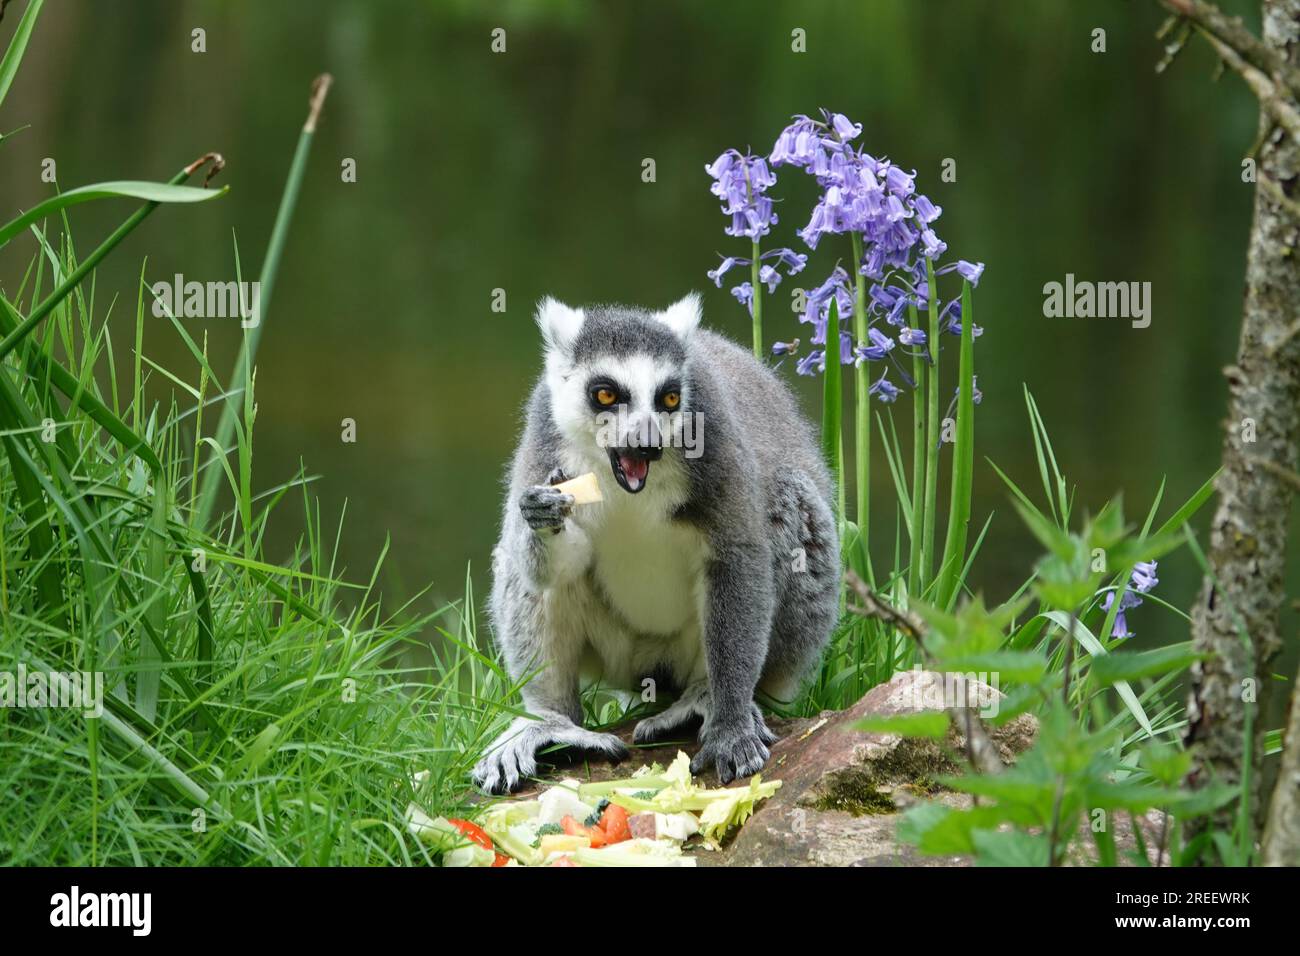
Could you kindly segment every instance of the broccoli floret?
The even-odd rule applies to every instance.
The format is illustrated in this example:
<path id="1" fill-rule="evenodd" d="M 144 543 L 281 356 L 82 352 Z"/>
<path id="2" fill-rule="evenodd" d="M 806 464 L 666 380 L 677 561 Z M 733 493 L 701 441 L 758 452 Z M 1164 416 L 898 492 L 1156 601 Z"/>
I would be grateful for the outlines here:
<path id="1" fill-rule="evenodd" d="M 632 797 L 639 800 L 649 801 L 654 799 L 659 791 L 652 790 L 644 790 L 642 791 L 638 791 L 632 794 Z"/>
<path id="2" fill-rule="evenodd" d="M 560 824 L 554 823 L 545 823 L 538 827 L 536 833 L 536 837 L 532 844 L 534 848 L 540 847 L 541 838 L 547 835 L 564 834 L 564 829 Z"/>
<path id="3" fill-rule="evenodd" d="M 584 825 L 590 827 L 599 826 L 603 814 L 610 802 L 608 799 L 602 799 L 598 804 L 594 812 L 584 821 Z"/>

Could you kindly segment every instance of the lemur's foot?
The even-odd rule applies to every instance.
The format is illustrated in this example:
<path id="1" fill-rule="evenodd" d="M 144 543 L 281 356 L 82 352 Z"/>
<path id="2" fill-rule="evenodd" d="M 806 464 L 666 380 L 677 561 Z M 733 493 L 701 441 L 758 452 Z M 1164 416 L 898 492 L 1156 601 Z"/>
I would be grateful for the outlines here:
<path id="1" fill-rule="evenodd" d="M 751 776 L 762 769 L 770 755 L 768 744 L 776 739 L 766 727 L 760 716 L 757 721 L 752 718 L 737 725 L 711 726 L 704 735 L 702 745 L 691 762 L 690 769 L 693 775 L 701 774 L 711 766 L 715 768 L 720 782 L 725 785 L 739 778 Z"/>
<path id="2" fill-rule="evenodd" d="M 685 689 L 679 697 L 664 711 L 642 720 L 634 727 L 633 742 L 639 744 L 647 744 L 662 740 L 670 736 L 681 727 L 697 719 L 705 719 L 709 710 L 710 700 L 706 683 L 698 683 Z"/>
<path id="3" fill-rule="evenodd" d="M 516 718 L 479 761 L 472 774 L 474 783 L 487 793 L 495 794 L 513 792 L 528 778 L 537 773 L 537 752 L 550 745 L 560 745 L 600 754 L 613 762 L 618 762 L 628 757 L 628 748 L 616 735 L 585 730 L 563 717 L 553 716 L 540 719 Z"/>

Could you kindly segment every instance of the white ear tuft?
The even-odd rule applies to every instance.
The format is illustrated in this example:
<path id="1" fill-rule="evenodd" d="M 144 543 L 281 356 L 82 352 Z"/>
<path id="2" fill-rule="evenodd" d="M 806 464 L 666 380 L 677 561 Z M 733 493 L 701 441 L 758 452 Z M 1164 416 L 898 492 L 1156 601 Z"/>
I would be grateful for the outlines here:
<path id="1" fill-rule="evenodd" d="M 539 303 L 536 318 L 537 323 L 543 335 L 547 351 L 567 351 L 580 330 L 585 320 L 584 310 L 570 307 L 549 296 Z"/>
<path id="2" fill-rule="evenodd" d="M 701 319 L 701 302 L 698 293 L 691 292 L 663 311 L 655 314 L 655 318 L 667 325 L 679 338 L 686 338 L 698 325 Z"/>

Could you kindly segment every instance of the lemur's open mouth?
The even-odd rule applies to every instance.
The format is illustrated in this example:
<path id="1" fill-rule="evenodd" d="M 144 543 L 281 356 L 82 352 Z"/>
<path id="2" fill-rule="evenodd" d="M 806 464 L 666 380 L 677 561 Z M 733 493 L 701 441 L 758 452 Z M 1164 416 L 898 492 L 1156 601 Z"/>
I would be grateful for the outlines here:
<path id="1" fill-rule="evenodd" d="M 646 486 L 651 458 L 657 458 L 662 452 L 658 449 L 611 449 L 609 453 L 613 474 L 620 486 L 630 493 L 636 494 Z"/>

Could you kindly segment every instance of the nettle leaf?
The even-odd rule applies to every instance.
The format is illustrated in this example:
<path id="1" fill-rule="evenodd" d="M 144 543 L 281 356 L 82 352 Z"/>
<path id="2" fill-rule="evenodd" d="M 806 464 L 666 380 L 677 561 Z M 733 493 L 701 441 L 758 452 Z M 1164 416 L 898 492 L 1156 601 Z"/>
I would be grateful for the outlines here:
<path id="1" fill-rule="evenodd" d="M 983 866 L 1024 867 L 1044 867 L 1048 865 L 1050 841 L 1046 835 L 1037 835 L 1014 830 L 1010 831 L 975 831 L 972 835 L 977 853 L 977 864 Z"/>
<path id="2" fill-rule="evenodd" d="M 960 673 L 997 673 L 999 681 L 1016 683 L 1036 683 L 1046 674 L 1047 662 L 1043 655 L 1032 651 L 996 651 L 943 660 L 945 670 Z"/>
<path id="3" fill-rule="evenodd" d="M 1090 670 L 1090 678 L 1100 686 L 1109 686 L 1124 681 L 1130 681 L 1184 669 L 1196 661 L 1204 659 L 1205 655 L 1194 652 L 1190 641 L 1151 650 L 1137 652 L 1115 651 L 1103 656 L 1094 658 Z"/>
<path id="4" fill-rule="evenodd" d="M 949 717 L 945 712 L 935 711 L 923 711 L 878 717 L 867 717 L 853 724 L 851 729 L 882 733 L 898 734 L 903 736 L 941 739 L 946 736 L 949 725 Z"/>
<path id="5" fill-rule="evenodd" d="M 1083 551 L 1070 557 L 1050 555 L 1039 562 L 1035 569 L 1037 578 L 1034 587 L 1044 604 L 1051 607 L 1063 609 L 1077 608 L 1094 594 L 1102 578 L 1101 573 L 1091 571 L 1090 560 Z"/>
<path id="6" fill-rule="evenodd" d="M 1109 810 L 1125 810 L 1140 814 L 1156 806 L 1166 806 L 1179 795 L 1166 787 L 1133 781 L 1116 782 L 1105 780 L 1098 780 L 1087 785 L 1083 801 L 1088 808 L 1099 808 Z"/>
<path id="7" fill-rule="evenodd" d="M 1076 552 L 1076 543 L 1068 532 L 1054 524 L 1034 508 L 1029 507 L 1014 497 L 1011 502 L 1031 532 L 1048 551 L 1059 558 L 1068 559 Z"/>
<path id="8" fill-rule="evenodd" d="M 992 830 L 1004 822 L 1004 815 L 995 807 L 982 806 L 969 810 L 956 810 L 939 804 L 926 802 L 906 812 L 897 827 L 896 834 L 901 841 L 915 846 L 923 853 L 933 855 L 962 854 L 976 854 L 976 848 L 973 835 L 976 830 Z"/>
<path id="9" fill-rule="evenodd" d="M 1142 767 L 1153 779 L 1167 786 L 1175 786 L 1186 776 L 1191 764 L 1191 753 L 1163 742 L 1155 741 L 1143 747 L 1140 753 L 1140 762 Z"/>
<path id="10" fill-rule="evenodd" d="M 1082 537 L 1088 551 L 1098 548 L 1108 552 L 1120 544 L 1126 536 L 1126 528 L 1123 516 L 1122 496 L 1118 496 L 1112 501 L 1107 503 L 1097 515 L 1086 522 Z"/>
<path id="11" fill-rule="evenodd" d="M 1175 791 L 1163 808 L 1183 819 L 1209 814 L 1228 804 L 1240 796 L 1240 787 L 1224 784 L 1213 784 L 1194 791 Z"/>
<path id="12" fill-rule="evenodd" d="M 949 662 L 964 657 L 997 651 L 1006 641 L 1006 629 L 1027 604 L 1025 600 L 1010 602 L 991 610 L 986 607 L 981 596 L 977 595 L 962 604 L 954 615 L 916 601 L 912 607 L 926 624 L 929 631 L 928 646 L 935 659 L 936 669 L 953 670 Z"/>
<path id="13" fill-rule="evenodd" d="M 1057 788 L 1057 781 L 1045 775 L 1030 775 L 1018 773 L 1014 769 L 997 775 L 976 775 L 940 778 L 940 783 L 951 789 L 995 800 L 1008 805 L 1017 805 L 1031 812 L 1034 819 L 1041 819 L 1050 814 Z"/>

